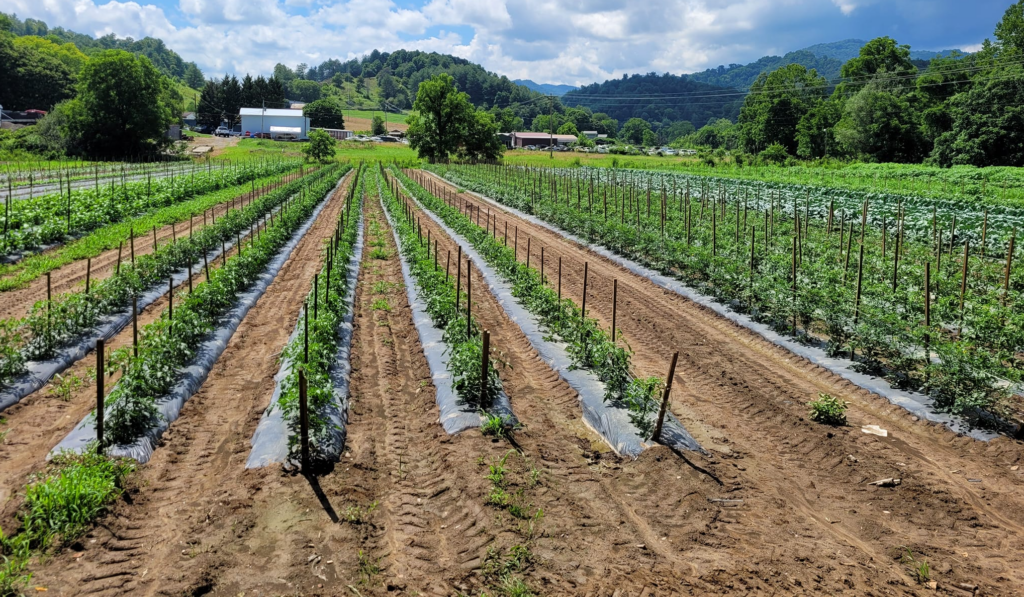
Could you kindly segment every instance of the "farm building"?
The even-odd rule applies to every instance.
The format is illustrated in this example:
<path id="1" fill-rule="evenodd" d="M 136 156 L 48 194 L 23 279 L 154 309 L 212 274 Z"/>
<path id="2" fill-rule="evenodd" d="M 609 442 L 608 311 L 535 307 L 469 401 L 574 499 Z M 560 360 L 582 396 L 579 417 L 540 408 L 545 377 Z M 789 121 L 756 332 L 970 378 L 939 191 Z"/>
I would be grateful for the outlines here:
<path id="1" fill-rule="evenodd" d="M 512 148 L 521 148 L 532 145 L 539 147 L 546 147 L 553 141 L 557 145 L 566 145 L 577 142 L 577 138 L 572 135 L 565 135 L 534 132 L 513 132 L 511 135 Z"/>
<path id="2" fill-rule="evenodd" d="M 242 122 L 241 127 L 242 132 L 248 132 L 254 135 L 267 132 L 274 140 L 280 137 L 304 139 L 308 138 L 308 132 L 310 128 L 310 119 L 304 116 L 302 110 L 291 109 L 241 108 L 240 113 Z"/>

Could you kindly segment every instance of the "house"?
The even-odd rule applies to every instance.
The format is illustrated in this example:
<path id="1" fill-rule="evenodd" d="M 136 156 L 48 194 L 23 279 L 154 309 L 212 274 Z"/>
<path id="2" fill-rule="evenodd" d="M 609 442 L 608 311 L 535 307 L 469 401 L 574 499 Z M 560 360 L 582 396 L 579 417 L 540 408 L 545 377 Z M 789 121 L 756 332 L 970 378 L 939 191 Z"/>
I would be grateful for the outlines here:
<path id="1" fill-rule="evenodd" d="M 310 119 L 304 116 L 302 110 L 296 109 L 240 108 L 240 114 L 242 122 L 240 130 L 251 135 L 267 134 L 274 139 L 307 139 L 310 126 Z"/>
<path id="2" fill-rule="evenodd" d="M 389 134 L 387 135 L 400 139 L 405 137 L 405 132 L 398 129 L 393 129 L 387 133 Z"/>
<path id="3" fill-rule="evenodd" d="M 182 112 L 181 117 L 183 126 L 195 127 L 197 123 L 197 117 L 195 112 Z"/>
<path id="4" fill-rule="evenodd" d="M 599 135 L 597 131 L 582 131 L 581 135 L 583 135 L 588 139 L 592 140 L 598 138 Z"/>
<path id="5" fill-rule="evenodd" d="M 577 137 L 572 135 L 565 135 L 534 132 L 513 132 L 511 135 L 512 148 L 523 148 L 527 146 L 548 147 L 552 142 L 556 145 L 566 145 L 577 142 Z"/>

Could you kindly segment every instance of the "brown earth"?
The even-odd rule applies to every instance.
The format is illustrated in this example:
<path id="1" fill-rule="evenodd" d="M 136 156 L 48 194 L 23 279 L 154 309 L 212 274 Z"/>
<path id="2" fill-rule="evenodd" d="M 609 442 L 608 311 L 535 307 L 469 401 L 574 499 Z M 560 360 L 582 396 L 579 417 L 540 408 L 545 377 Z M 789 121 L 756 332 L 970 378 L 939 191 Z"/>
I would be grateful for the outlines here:
<path id="1" fill-rule="evenodd" d="M 7 432 L 0 443 L 0 528 L 15 528 L 15 515 L 22 501 L 16 496 L 28 482 L 31 475 L 43 468 L 45 456 L 88 414 L 95 408 L 96 400 L 95 376 L 96 368 L 96 353 L 92 351 L 39 390 L 27 396 L 1 413 L 0 433 Z M 133 343 L 133 330 L 131 324 L 106 342 L 105 350 L 107 362 L 105 387 L 108 392 L 121 377 L 109 363 L 111 352 Z M 168 305 L 167 293 L 138 313 L 138 326 L 140 333 L 145 326 L 159 318 Z M 70 382 L 77 379 L 83 383 L 63 396 L 58 391 L 63 380 Z M 175 287 L 176 302 L 182 300 L 180 293 L 187 292 L 188 280 Z M 198 267 L 192 278 L 193 284 L 198 284 L 205 280 L 205 273 Z M 221 267 L 224 261 L 217 259 L 208 263 L 211 270 Z M 237 246 L 228 250 L 224 257 L 229 258 L 237 252 Z"/>
<path id="2" fill-rule="evenodd" d="M 1021 581 L 1019 548 L 1024 544 L 1024 503 L 1021 442 L 1004 439 L 981 443 L 919 420 L 902 409 L 766 341 L 760 337 L 550 231 L 512 216 L 495 204 L 468 194 L 459 197 L 496 216 L 499 237 L 508 221 L 511 245 L 518 226 L 520 259 L 524 261 L 528 237 L 535 265 L 544 246 L 547 274 L 554 277 L 561 256 L 563 295 L 580 302 L 583 262 L 588 262 L 588 313 L 610 327 L 612 279 L 619 282 L 618 328 L 636 353 L 632 363 L 642 375 L 664 375 L 671 351 L 680 350 L 672 409 L 711 455 L 729 463 L 737 486 L 733 496 L 746 500 L 736 511 L 730 534 L 746 537 L 751 579 L 736 571 L 718 577 L 724 582 L 750 581 L 752 589 L 768 590 L 758 576 L 780 558 L 810 561 L 825 571 L 818 590 L 837 590 L 849 584 L 841 576 L 847 557 L 879 572 L 872 583 L 911 590 L 915 583 L 901 555 L 910 550 L 919 561 L 927 560 L 939 585 L 980 584 L 985 594 L 1014 594 Z M 806 403 L 820 392 L 828 392 L 850 402 L 850 427 L 831 429 L 806 421 Z M 815 549 L 804 555 L 799 540 L 808 535 L 835 543 L 841 550 Z M 890 432 L 885 439 L 860 432 L 859 426 L 876 423 Z M 880 488 L 866 484 L 885 477 L 902 478 L 898 488 Z M 454 194 L 457 189 L 430 177 Z"/>
<path id="3" fill-rule="evenodd" d="M 928 562 L 943 594 L 972 595 L 961 586 L 980 585 L 979 595 L 1013 595 L 1021 582 L 1021 494 L 1020 445 L 1003 439 L 986 445 L 917 421 L 899 410 L 565 239 L 489 207 L 499 224 L 519 225 L 521 260 L 528 234 L 535 261 L 543 244 L 548 267 L 561 255 L 565 296 L 580 300 L 582 261 L 589 262 L 588 307 L 592 316 L 610 319 L 609 280 L 619 279 L 618 326 L 634 350 L 638 373 L 664 375 L 667 350 L 681 350 L 672 409 L 709 452 L 678 454 L 656 445 L 635 461 L 618 459 L 581 421 L 577 396 L 540 358 L 490 294 L 476 267 L 472 269 L 474 315 L 491 336 L 505 389 L 523 426 L 511 445 L 471 431 L 448 437 L 439 426 L 430 375 L 411 316 L 394 242 L 376 198 L 366 199 L 367 241 L 356 297 L 350 418 L 345 455 L 333 471 L 317 478 L 286 474 L 278 468 L 244 471 L 250 438 L 272 392 L 277 363 L 318 263 L 319 240 L 329 234 L 341 204 L 337 196 L 241 326 L 200 392 L 188 402 L 149 464 L 141 468 L 134 490 L 77 545 L 34 566 L 36 584 L 60 595 L 261 595 L 504 594 L 501 566 L 540 595 L 916 595 L 930 592 L 915 579 L 910 558 Z M 832 429 L 807 422 L 805 402 L 824 390 L 850 401 L 851 427 Z M 521 511 L 487 504 L 493 485 L 485 476 L 504 457 L 506 490 Z M 443 257 L 458 246 L 424 215 L 417 214 Z M 886 439 L 859 433 L 858 425 L 875 422 L 890 431 Z M 903 482 L 895 488 L 868 486 L 869 481 L 896 475 Z M 389 258 L 373 259 L 371 248 L 384 248 Z"/>
<path id="4" fill-rule="evenodd" d="M 278 357 L 294 327 L 303 298 L 309 291 L 313 274 L 320 269 L 322 242 L 332 234 L 353 176 L 333 195 L 268 289 L 240 325 L 201 389 L 185 404 L 180 417 L 165 434 L 151 461 L 140 469 L 134 480 L 136 487 L 78 545 L 36 565 L 34 583 L 56 594 L 198 594 L 210 581 L 208 563 L 214 553 L 206 545 L 231 546 L 256 521 L 249 507 L 263 487 L 281 474 L 273 471 L 251 472 L 244 470 L 250 439 L 273 390 Z M 272 517 L 284 514 L 279 509 L 266 512 Z M 300 476 L 291 481 L 305 483 Z"/>
<path id="5" fill-rule="evenodd" d="M 345 128 L 352 131 L 370 131 L 372 128 L 372 119 L 348 116 L 344 116 Z M 405 131 L 409 128 L 407 124 L 387 120 L 387 131 L 396 130 Z"/>

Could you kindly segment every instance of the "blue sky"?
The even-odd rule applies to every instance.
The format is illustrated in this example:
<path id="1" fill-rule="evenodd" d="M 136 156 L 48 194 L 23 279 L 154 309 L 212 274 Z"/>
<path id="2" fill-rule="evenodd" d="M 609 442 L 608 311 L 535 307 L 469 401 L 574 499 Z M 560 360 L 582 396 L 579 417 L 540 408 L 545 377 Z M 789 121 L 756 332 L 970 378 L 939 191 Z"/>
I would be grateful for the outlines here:
<path id="1" fill-rule="evenodd" d="M 5 0 L 3 10 L 89 34 L 161 38 L 187 60 L 196 61 L 207 75 L 269 73 L 277 62 L 317 64 L 329 58 L 349 59 L 376 49 L 388 51 L 405 48 L 454 54 L 479 63 L 496 73 L 548 83 L 584 84 L 637 72 L 689 73 L 724 64 L 749 62 L 768 54 L 781 54 L 817 43 L 888 35 L 916 49 L 975 49 L 992 31 L 1011 1 L 1003 0 L 600 0 L 169 0 L 114 2 L 99 0 Z"/>

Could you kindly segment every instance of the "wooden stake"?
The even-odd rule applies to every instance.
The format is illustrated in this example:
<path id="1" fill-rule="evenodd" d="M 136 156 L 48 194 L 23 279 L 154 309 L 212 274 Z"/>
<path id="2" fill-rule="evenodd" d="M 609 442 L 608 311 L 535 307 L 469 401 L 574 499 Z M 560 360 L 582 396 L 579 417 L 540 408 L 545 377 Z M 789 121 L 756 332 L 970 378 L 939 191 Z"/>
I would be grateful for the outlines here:
<path id="1" fill-rule="evenodd" d="M 652 441 L 660 441 L 661 434 L 664 420 L 666 414 L 676 366 L 678 358 L 678 351 L 673 354 L 670 365 L 669 371 L 667 376 L 658 418 L 652 437 Z"/>
<path id="2" fill-rule="evenodd" d="M 310 474 L 309 461 L 310 456 L 309 451 L 309 421 L 308 412 L 307 381 L 304 370 L 300 368 L 299 373 L 300 441 L 300 453 L 302 470 L 304 474 Z"/>
<path id="3" fill-rule="evenodd" d="M 90 292 L 91 282 L 91 258 L 87 258 L 87 268 L 85 289 L 85 293 L 87 296 Z"/>
<path id="4" fill-rule="evenodd" d="M 1002 301 L 1004 306 L 1006 305 L 1009 294 L 1009 284 L 1012 266 L 1015 245 L 1016 227 L 1012 233 L 1008 247 L 1004 281 L 1004 293 Z"/>
<path id="5" fill-rule="evenodd" d="M 962 328 L 964 316 L 965 298 L 967 285 L 969 262 L 969 247 L 970 241 L 965 241 L 964 250 L 961 287 L 959 306 L 960 316 L 960 332 Z"/>
<path id="6" fill-rule="evenodd" d="M 612 328 L 611 339 L 614 344 L 616 340 L 617 307 L 617 279 L 613 279 L 613 284 L 612 311 Z"/>
<path id="7" fill-rule="evenodd" d="M 103 454 L 104 440 L 104 390 L 105 341 L 102 337 L 96 340 L 96 383 L 97 391 L 96 416 L 97 452 Z"/>
<path id="8" fill-rule="evenodd" d="M 859 320 L 859 311 L 862 293 L 862 287 L 864 260 L 864 246 L 863 242 L 860 246 L 860 250 L 858 271 L 856 295 L 855 310 L 854 325 L 856 326 Z"/>
<path id="9" fill-rule="evenodd" d="M 138 358 L 138 311 L 137 296 L 133 295 L 132 304 L 132 318 L 133 340 L 133 353 L 135 358 Z"/>
<path id="10" fill-rule="evenodd" d="M 466 262 L 467 266 L 467 308 L 466 312 L 467 322 L 467 339 L 471 334 L 471 324 L 472 320 L 471 311 L 471 277 L 470 273 L 471 261 L 468 257 Z"/>
<path id="11" fill-rule="evenodd" d="M 480 396 L 479 400 L 481 405 L 486 405 L 488 401 L 487 393 L 489 376 L 489 362 L 490 340 L 490 333 L 485 329 L 482 333 L 482 360 L 481 379 Z"/>

